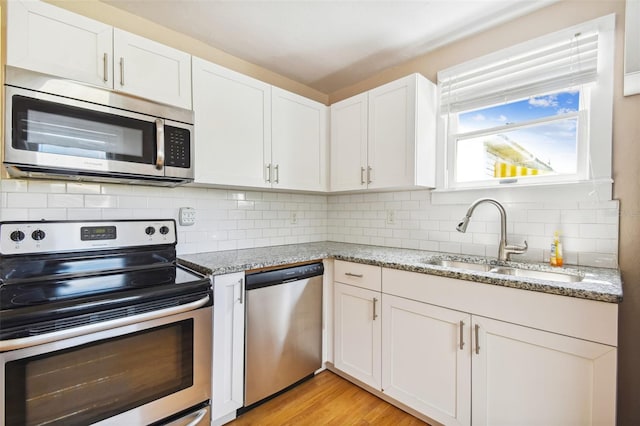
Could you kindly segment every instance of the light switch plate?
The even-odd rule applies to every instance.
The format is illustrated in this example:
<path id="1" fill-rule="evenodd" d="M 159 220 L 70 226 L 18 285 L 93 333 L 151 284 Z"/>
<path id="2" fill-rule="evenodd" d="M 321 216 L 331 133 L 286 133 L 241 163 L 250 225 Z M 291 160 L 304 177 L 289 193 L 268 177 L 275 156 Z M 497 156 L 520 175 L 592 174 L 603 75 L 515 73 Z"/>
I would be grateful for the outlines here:
<path id="1" fill-rule="evenodd" d="M 191 207 L 181 207 L 179 211 L 179 224 L 182 226 L 190 226 L 195 224 L 196 220 L 196 210 Z"/>

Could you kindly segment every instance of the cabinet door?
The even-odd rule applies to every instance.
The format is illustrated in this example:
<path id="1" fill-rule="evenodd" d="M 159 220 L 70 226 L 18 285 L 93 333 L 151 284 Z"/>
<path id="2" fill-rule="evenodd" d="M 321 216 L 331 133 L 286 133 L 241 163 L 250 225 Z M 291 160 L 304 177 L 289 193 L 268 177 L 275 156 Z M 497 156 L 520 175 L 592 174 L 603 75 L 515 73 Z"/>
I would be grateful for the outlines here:
<path id="1" fill-rule="evenodd" d="M 471 315 L 460 312 L 385 294 L 382 298 L 382 389 L 388 395 L 433 419 L 446 425 L 470 425 L 471 413 Z"/>
<path id="2" fill-rule="evenodd" d="M 214 420 L 228 415 L 243 406 L 244 387 L 244 332 L 245 316 L 244 293 L 244 273 L 236 273 L 214 277 L 214 295 L 215 305 L 213 323 L 213 345 L 212 392 L 213 400 L 212 407 Z"/>
<path id="3" fill-rule="evenodd" d="M 616 375 L 616 348 L 604 345 L 481 317 L 473 317 L 474 344 L 472 357 L 473 409 L 473 425 L 611 425 L 615 425 Z"/>
<path id="4" fill-rule="evenodd" d="M 371 170 L 371 181 L 369 188 L 399 187 L 412 185 L 415 167 L 414 160 L 415 128 L 415 78 L 404 78 L 374 89 L 369 92 L 369 132 L 368 159 Z"/>
<path id="5" fill-rule="evenodd" d="M 7 2 L 7 65 L 10 65 L 108 88 L 113 87 L 112 68 L 112 27 L 43 2 L 16 0 Z"/>
<path id="6" fill-rule="evenodd" d="M 273 187 L 283 189 L 323 191 L 327 190 L 327 160 L 327 137 L 326 133 L 327 117 L 327 106 L 281 89 L 272 87 L 272 159 Z"/>
<path id="7" fill-rule="evenodd" d="M 414 74 L 371 90 L 369 94 L 368 162 L 371 169 L 369 189 L 388 188 L 435 187 L 436 109 L 436 86 L 421 75 Z"/>
<path id="8" fill-rule="evenodd" d="M 114 70 L 115 76 L 114 89 L 155 101 L 188 109 L 192 108 L 191 97 L 191 58 L 189 54 L 156 42 L 116 28 L 113 35 L 114 50 Z"/>
<path id="9" fill-rule="evenodd" d="M 193 96 L 195 119 L 195 182 L 201 183 L 258 187 L 271 187 L 267 180 L 266 168 L 270 162 L 271 142 L 271 86 L 267 84 L 198 58 L 193 58 Z"/>
<path id="10" fill-rule="evenodd" d="M 364 93 L 331 105 L 331 136 L 330 140 L 331 150 L 330 175 L 331 179 L 330 186 L 331 191 L 340 191 L 362 189 L 367 188 L 367 144 L 368 122 L 368 94 Z"/>
<path id="11" fill-rule="evenodd" d="M 334 283 L 334 355 L 335 367 L 341 370 L 364 383 L 376 389 L 381 390 L 381 319 L 379 314 L 381 293 L 363 289 L 339 283 Z"/>

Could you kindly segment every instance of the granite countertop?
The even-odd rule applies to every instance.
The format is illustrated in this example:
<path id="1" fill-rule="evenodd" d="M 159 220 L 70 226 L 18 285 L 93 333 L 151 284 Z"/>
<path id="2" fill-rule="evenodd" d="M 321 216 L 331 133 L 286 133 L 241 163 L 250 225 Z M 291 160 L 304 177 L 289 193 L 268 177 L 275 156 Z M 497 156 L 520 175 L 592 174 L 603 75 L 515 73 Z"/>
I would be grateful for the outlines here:
<path id="1" fill-rule="evenodd" d="M 581 281 L 573 282 L 560 282 L 537 278 L 516 276 L 444 266 L 428 263 L 443 259 L 475 263 L 488 263 L 493 266 L 504 265 L 493 258 L 459 255 L 452 255 L 435 252 L 333 242 L 309 243 L 183 255 L 179 256 L 179 262 L 190 268 L 207 275 L 218 275 L 284 265 L 328 258 L 434 275 L 514 288 L 619 304 L 622 300 L 622 283 L 619 270 L 615 269 L 571 266 L 563 268 L 552 268 L 545 264 L 510 262 L 505 265 L 537 271 L 558 271 L 583 277 Z"/>

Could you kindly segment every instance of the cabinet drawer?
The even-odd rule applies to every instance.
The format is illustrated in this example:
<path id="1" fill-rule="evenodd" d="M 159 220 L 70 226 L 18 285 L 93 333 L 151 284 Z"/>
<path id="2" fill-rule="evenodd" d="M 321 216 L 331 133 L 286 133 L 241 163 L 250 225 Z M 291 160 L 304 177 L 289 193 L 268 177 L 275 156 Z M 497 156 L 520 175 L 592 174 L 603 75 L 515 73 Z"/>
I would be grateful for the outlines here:
<path id="1" fill-rule="evenodd" d="M 334 280 L 343 283 L 376 291 L 381 291 L 381 267 L 356 263 L 341 261 L 336 261 L 335 264 Z"/>

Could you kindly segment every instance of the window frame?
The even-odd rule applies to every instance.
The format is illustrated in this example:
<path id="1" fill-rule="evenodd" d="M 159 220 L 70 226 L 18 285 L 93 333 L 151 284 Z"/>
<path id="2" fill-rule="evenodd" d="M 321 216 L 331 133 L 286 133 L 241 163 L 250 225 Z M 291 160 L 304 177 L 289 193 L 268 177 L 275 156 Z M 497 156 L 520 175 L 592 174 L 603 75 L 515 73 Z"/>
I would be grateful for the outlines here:
<path id="1" fill-rule="evenodd" d="M 615 14 L 611 14 L 486 55 L 466 62 L 451 68 L 462 71 L 469 71 L 485 65 L 489 62 L 499 62 L 518 52 L 528 49 L 533 50 L 571 36 L 579 32 L 598 30 L 598 74 L 595 82 L 580 87 L 580 105 L 578 113 L 578 141 L 577 154 L 578 168 L 576 174 L 495 179 L 472 182 L 455 182 L 455 146 L 458 138 L 461 134 L 450 131 L 449 114 L 441 112 L 438 117 L 437 155 L 440 159 L 434 200 L 443 199 L 449 201 L 460 197 L 448 195 L 441 196 L 437 193 L 457 192 L 466 194 L 463 200 L 468 200 L 476 194 L 485 193 L 489 190 L 509 193 L 512 198 L 522 198 L 527 201 L 543 199 L 544 190 L 533 190 L 524 188 L 540 188 L 548 185 L 555 191 L 565 192 L 569 199 L 581 201 L 596 196 L 598 200 L 611 200 L 612 166 L 613 68 L 614 58 Z M 520 124 L 502 126 L 502 130 L 518 129 Z M 588 191 L 574 190 L 573 186 L 594 188 Z M 513 196 L 522 191 L 522 197 Z M 542 96 L 532 92 L 530 96 Z M 443 88 L 439 84 L 439 92 Z"/>

